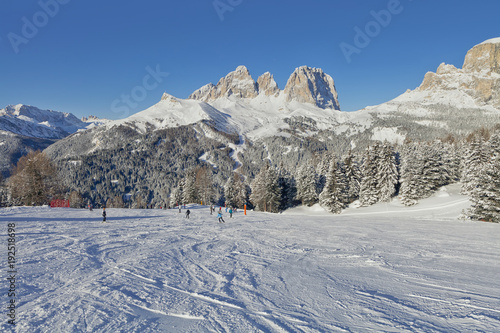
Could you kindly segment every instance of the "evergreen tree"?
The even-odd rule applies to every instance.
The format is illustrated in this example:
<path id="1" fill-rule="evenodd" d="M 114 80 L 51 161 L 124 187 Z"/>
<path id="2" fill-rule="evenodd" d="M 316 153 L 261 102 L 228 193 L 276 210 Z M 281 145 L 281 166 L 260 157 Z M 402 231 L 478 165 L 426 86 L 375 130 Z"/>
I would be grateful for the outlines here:
<path id="1" fill-rule="evenodd" d="M 266 204 L 266 211 L 275 213 L 279 212 L 279 208 L 281 200 L 281 191 L 280 191 L 278 175 L 275 168 L 269 167 L 266 174 L 266 194 L 265 198 Z"/>
<path id="2" fill-rule="evenodd" d="M 195 183 L 195 177 L 194 173 L 191 171 L 189 172 L 188 172 L 184 180 L 185 180 L 183 189 L 183 193 L 182 202 L 185 204 L 198 202 L 198 196 Z"/>
<path id="3" fill-rule="evenodd" d="M 448 168 L 449 182 L 450 183 L 459 181 L 461 173 L 461 164 L 462 154 L 461 152 L 462 148 L 456 143 L 446 143 L 443 148 L 443 158 Z"/>
<path id="4" fill-rule="evenodd" d="M 470 210 L 468 211 L 468 215 L 471 219 L 499 223 L 500 221 L 500 157 L 496 156 L 485 167 L 481 172 L 476 187 L 472 189 L 470 199 L 472 204 Z"/>
<path id="5" fill-rule="evenodd" d="M 470 144 L 466 147 L 464 159 L 463 172 L 461 179 L 462 185 L 462 194 L 470 194 L 473 189 L 477 187 L 481 177 L 481 171 L 488 162 L 490 158 L 490 154 L 487 148 L 487 146 L 483 140 L 482 136 L 478 138 L 474 138 Z"/>
<path id="6" fill-rule="evenodd" d="M 315 169 L 310 165 L 307 164 L 302 166 L 299 170 L 296 178 L 297 186 L 297 190 L 296 199 L 301 201 L 302 205 L 311 206 L 315 204 L 318 200 L 317 188 L 317 184 L 316 180 L 317 178 Z"/>
<path id="7" fill-rule="evenodd" d="M 278 212 L 281 198 L 280 195 L 280 189 L 278 183 L 278 176 L 274 168 L 267 163 L 266 163 L 252 183 L 252 192 L 250 199 L 255 206 L 261 211 Z"/>
<path id="8" fill-rule="evenodd" d="M 235 173 L 233 177 L 234 179 L 234 185 L 235 189 L 234 190 L 235 196 L 234 203 L 234 207 L 241 208 L 247 203 L 248 199 L 247 185 L 246 185 L 244 181 L 244 177 L 240 174 L 239 173 Z"/>
<path id="9" fill-rule="evenodd" d="M 368 206 L 372 205 L 376 203 L 380 200 L 380 190 L 378 180 L 378 167 L 377 167 L 380 158 L 379 154 L 380 150 L 380 146 L 378 143 L 374 146 L 366 149 L 361 169 L 362 175 L 362 179 L 360 185 L 360 192 L 359 199 L 362 206 Z"/>
<path id="10" fill-rule="evenodd" d="M 326 208 L 330 212 L 337 214 L 341 213 L 342 208 L 344 208 L 344 190 L 343 185 L 341 180 L 343 176 L 338 167 L 336 161 L 332 158 L 330 165 L 326 178 L 326 182 L 322 192 L 319 194 L 320 205 Z"/>
<path id="11" fill-rule="evenodd" d="M 422 179 L 425 190 L 424 196 L 429 196 L 440 187 L 449 184 L 452 178 L 450 170 L 449 161 L 446 161 L 444 154 L 445 148 L 441 142 L 434 142 L 431 144 L 422 145 L 423 164 Z"/>
<path id="12" fill-rule="evenodd" d="M 422 196 L 423 191 L 421 188 L 422 163 L 420 163 L 419 151 L 416 144 L 408 144 L 403 147 L 401 159 L 401 181 L 400 198 L 402 203 L 407 206 L 415 205 Z"/>
<path id="13" fill-rule="evenodd" d="M 279 209 L 281 211 L 283 211 L 294 206 L 294 199 L 296 195 L 297 191 L 296 187 L 295 180 L 291 174 L 284 167 L 282 163 L 278 170 L 278 182 L 281 194 L 281 201 Z"/>
<path id="14" fill-rule="evenodd" d="M 171 201 L 172 206 L 181 205 L 183 204 L 183 200 L 184 194 L 183 196 L 185 181 L 184 179 L 181 179 L 178 183 L 177 187 L 174 190 L 171 197 L 172 203 Z"/>
<path id="15" fill-rule="evenodd" d="M 387 202 L 391 200 L 394 195 L 396 191 L 396 185 L 398 182 L 398 172 L 396 159 L 393 147 L 386 143 L 385 142 L 380 151 L 381 155 L 377 167 L 377 181 L 380 193 L 380 201 Z"/>
<path id="16" fill-rule="evenodd" d="M 206 205 L 208 205 L 214 201 L 214 186 L 212 176 L 212 171 L 208 167 L 204 166 L 199 168 L 196 172 L 195 188 L 200 200 Z"/>
<path id="17" fill-rule="evenodd" d="M 251 191 L 250 200 L 255 207 L 260 210 L 265 210 L 266 190 L 266 174 L 269 167 L 268 163 L 266 163 L 259 172 L 254 179 L 251 184 Z"/>
<path id="18" fill-rule="evenodd" d="M 236 203 L 237 192 L 236 191 L 235 178 L 234 176 L 229 178 L 226 183 L 224 187 L 224 191 L 225 203 L 227 207 L 234 207 Z"/>
<path id="19" fill-rule="evenodd" d="M 327 152 L 325 153 L 324 153 L 320 161 L 316 170 L 316 178 L 317 178 L 316 182 L 317 190 L 316 188 L 316 193 L 321 193 L 326 183 L 326 179 L 328 175 L 331 160 L 335 158 L 329 153 Z"/>
<path id="20" fill-rule="evenodd" d="M 492 156 L 492 157 L 496 158 L 496 157 L 500 156 L 500 130 L 496 130 L 492 136 L 490 138 L 488 142 L 489 150 Z"/>
<path id="21" fill-rule="evenodd" d="M 359 198 L 360 186 L 360 182 L 361 178 L 360 169 L 351 150 L 350 149 L 347 156 L 344 160 L 344 170 L 346 182 L 347 196 L 347 203 L 351 203 Z"/>

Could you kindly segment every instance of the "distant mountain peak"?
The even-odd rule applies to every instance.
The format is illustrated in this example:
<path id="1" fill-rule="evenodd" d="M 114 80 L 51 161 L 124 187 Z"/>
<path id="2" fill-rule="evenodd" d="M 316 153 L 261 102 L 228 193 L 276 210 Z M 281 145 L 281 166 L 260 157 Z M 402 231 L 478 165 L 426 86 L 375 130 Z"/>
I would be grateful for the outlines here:
<path id="1" fill-rule="evenodd" d="M 417 93 L 426 93 L 428 102 L 435 100 L 442 104 L 446 99 L 445 94 L 455 93 L 455 98 L 451 98 L 444 103 L 455 104 L 460 107 L 476 105 L 480 107 L 485 106 L 492 106 L 500 109 L 500 38 L 496 38 L 484 42 L 475 46 L 467 52 L 462 69 L 454 66 L 442 63 L 438 68 L 436 73 L 430 72 L 426 74 L 422 83 L 415 91 Z M 458 99 L 456 96 L 462 96 Z"/>
<path id="2" fill-rule="evenodd" d="M 309 103 L 325 109 L 331 109 L 340 110 L 337 93 L 333 79 L 320 69 L 303 66 L 296 69 L 288 81 L 287 85 L 283 91 L 280 90 L 272 74 L 268 72 L 261 75 L 256 82 L 252 78 L 248 69 L 244 66 L 238 66 L 235 71 L 231 72 L 224 77 L 220 79 L 216 86 L 211 83 L 204 86 L 192 93 L 188 98 L 208 102 L 214 101 L 223 98 L 254 98 L 261 95 L 278 97 L 280 93 L 284 93 L 286 102 L 290 102 L 295 101 L 303 103 Z"/>
<path id="3" fill-rule="evenodd" d="M 221 98 L 234 96 L 238 98 L 255 98 L 258 94 L 257 84 L 253 79 L 245 66 L 238 66 L 235 71 L 231 72 L 224 77 L 220 79 L 217 85 L 210 84 L 206 85 L 192 93 L 189 97 L 189 99 L 195 99 L 207 102 Z"/>
<path id="4" fill-rule="evenodd" d="M 314 104 L 322 108 L 329 108 L 337 110 L 340 110 L 340 107 L 336 90 L 333 78 L 324 72 L 319 68 L 313 68 L 306 66 L 302 66 L 295 69 L 295 70 L 290 77 L 284 90 L 287 101 L 295 101 Z"/>
<path id="5" fill-rule="evenodd" d="M 279 89 L 277 84 L 274 79 L 273 75 L 269 72 L 266 72 L 259 77 L 257 81 L 257 85 L 259 90 L 259 93 L 264 94 L 267 96 L 276 96 L 280 93 L 280 89 Z"/>
<path id="6" fill-rule="evenodd" d="M 43 110 L 33 106 L 21 104 L 15 105 L 7 105 L 4 109 L 0 109 L 0 130 L 2 130 L 29 137 L 48 139 L 60 139 L 65 137 L 70 134 L 87 127 L 88 125 L 70 113 L 61 112 L 50 110 Z"/>
<path id="7" fill-rule="evenodd" d="M 500 74 L 500 38 L 495 38 L 486 41 L 473 47 L 472 49 L 468 51 L 463 64 L 463 70 L 467 72 L 483 72 L 488 73 L 492 72 L 495 73 Z"/>

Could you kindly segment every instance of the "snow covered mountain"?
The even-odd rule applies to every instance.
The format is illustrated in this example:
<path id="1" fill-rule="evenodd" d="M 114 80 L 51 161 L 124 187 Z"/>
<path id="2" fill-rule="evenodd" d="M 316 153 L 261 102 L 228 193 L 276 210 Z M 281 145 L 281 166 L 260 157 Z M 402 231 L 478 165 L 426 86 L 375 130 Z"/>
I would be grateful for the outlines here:
<path id="1" fill-rule="evenodd" d="M 187 99 L 180 99 L 165 93 L 157 104 L 125 119 L 113 121 L 92 129 L 75 133 L 48 147 L 45 152 L 58 163 L 62 178 L 75 192 L 86 187 L 92 196 L 122 195 L 126 193 L 139 193 L 147 200 L 154 198 L 164 202 L 177 182 L 189 172 L 206 167 L 213 173 L 214 181 L 220 189 L 236 170 L 250 181 L 254 178 L 266 159 L 288 170 L 294 170 L 305 163 L 316 160 L 326 152 L 342 156 L 352 150 L 355 155 L 375 141 L 402 143 L 407 139 L 415 141 L 427 141 L 452 135 L 465 135 L 480 127 L 489 127 L 500 122 L 500 110 L 496 105 L 498 93 L 498 41 L 492 40 L 474 47 L 468 54 L 463 69 L 455 69 L 442 65 L 436 74 L 427 74 L 421 86 L 386 103 L 354 112 L 341 112 L 333 79 L 318 69 L 302 67 L 296 69 L 283 90 L 279 89 L 271 74 L 267 72 L 254 81 L 245 67 L 241 66 L 221 79 L 216 85 L 209 84 L 197 90 Z"/>
<path id="2" fill-rule="evenodd" d="M 10 105 L 0 110 L 0 130 L 6 131 L 25 136 L 46 139 L 61 139 L 79 130 L 88 128 L 90 125 L 94 125 L 101 122 L 95 118 L 90 121 L 85 122 L 77 118 L 71 113 L 60 112 L 51 110 L 42 110 L 33 106 L 20 104 L 16 105 Z"/>
<path id="3" fill-rule="evenodd" d="M 387 140 L 394 143 L 401 142 L 407 137 L 416 140 L 425 140 L 442 137 L 450 134 L 459 135 L 483 126 L 487 127 L 500 122 L 500 38 L 488 40 L 473 47 L 467 54 L 462 68 L 457 68 L 453 65 L 441 64 L 435 73 L 429 71 L 425 76 L 421 85 L 413 90 L 409 90 L 392 100 L 379 105 L 367 107 L 355 113 L 365 118 L 367 134 L 371 132 L 371 138 L 375 140 Z"/>
<path id="4" fill-rule="evenodd" d="M 487 111 L 498 112 L 500 108 L 500 38 L 493 38 L 477 45 L 467 52 L 462 69 L 443 63 L 437 69 L 436 73 L 428 72 L 425 76 L 421 85 L 414 90 L 409 90 L 393 100 L 378 106 L 365 108 L 368 110 L 385 111 L 406 108 L 408 112 L 417 113 L 429 107 L 439 105 L 460 109 L 481 109 Z"/>
<path id="5" fill-rule="evenodd" d="M 320 69 L 303 66 L 296 69 L 290 77 L 284 90 L 280 90 L 272 75 L 268 72 L 261 75 L 256 82 L 252 79 L 248 70 L 245 66 L 239 66 L 235 71 L 230 73 L 225 77 L 220 79 L 217 85 L 208 84 L 192 93 L 188 98 L 198 100 L 210 103 L 217 100 L 233 96 L 239 99 L 252 99 L 260 96 L 275 97 L 283 96 L 282 100 L 289 102 L 293 101 L 312 104 L 324 109 L 329 109 L 340 110 L 337 92 L 332 77 L 325 73 Z"/>
<path id="6" fill-rule="evenodd" d="M 246 66 L 239 66 L 236 70 L 221 78 L 216 86 L 211 83 L 202 87 L 191 94 L 188 99 L 181 99 L 164 93 L 160 101 L 151 107 L 127 118 L 107 123 L 100 131 L 108 131 L 115 127 L 125 126 L 133 129 L 141 133 L 146 133 L 151 131 L 188 125 L 203 122 L 210 124 L 217 130 L 230 134 L 236 133 L 255 139 L 277 135 L 284 130 L 290 130 L 289 119 L 299 117 L 316 119 L 322 129 L 328 129 L 339 122 L 339 118 L 347 118 L 340 111 L 338 96 L 333 79 L 320 69 L 303 66 L 293 72 L 284 90 L 279 89 L 272 75 L 268 72 L 260 76 L 257 81 L 253 80 Z"/>
<path id="7" fill-rule="evenodd" d="M 110 122 L 89 132 L 74 135 L 65 140 L 72 140 L 71 144 L 61 143 L 50 149 L 58 158 L 90 153 L 122 144 L 122 140 L 115 140 L 129 131 L 142 135 L 156 131 L 185 126 L 196 127 L 197 134 L 213 138 L 220 134 L 240 137 L 239 147 L 231 146 L 233 151 L 241 153 L 249 147 L 243 143 L 257 143 L 268 154 L 270 159 L 279 158 L 291 152 L 297 152 L 297 145 L 303 145 L 303 141 L 320 143 L 326 149 L 334 148 L 340 152 L 353 148 L 361 148 L 375 140 L 401 143 L 407 138 L 415 140 L 425 140 L 466 133 L 476 128 L 500 122 L 500 37 L 482 43 L 473 47 L 467 54 L 462 69 L 442 64 L 435 73 L 427 73 L 421 86 L 385 103 L 354 112 L 340 112 L 340 104 L 333 78 L 320 69 L 303 66 L 296 69 L 291 75 L 284 89 L 280 90 L 271 73 L 264 73 L 255 81 L 245 66 L 240 66 L 219 80 L 217 84 L 210 83 L 193 92 L 188 99 L 180 99 L 165 93 L 157 104 L 125 119 Z M 269 152 L 269 144 L 275 145 L 280 140 L 279 148 L 273 153 Z M 73 149 L 61 148 L 69 146 Z"/>
<path id="8" fill-rule="evenodd" d="M 360 141 L 373 140 L 388 140 L 394 143 L 401 142 L 407 137 L 416 138 L 425 137 L 424 132 L 433 137 L 462 133 L 492 122 L 499 121 L 500 99 L 500 38 L 495 38 L 474 46 L 466 55 L 463 67 L 459 69 L 451 65 L 441 64 L 436 73 L 427 73 L 421 85 L 416 90 L 410 90 L 391 101 L 355 112 L 340 112 L 340 104 L 333 78 L 320 69 L 303 66 L 296 69 L 291 75 L 284 89 L 280 89 L 269 72 L 262 74 L 255 82 L 246 66 L 240 66 L 219 80 L 217 84 L 210 83 L 195 91 L 185 100 L 165 94 L 160 102 L 148 109 L 123 120 L 109 123 L 107 129 L 120 125 L 126 125 L 144 133 L 150 130 L 169 128 L 192 124 L 202 121 L 210 123 L 218 130 L 231 134 L 236 133 L 255 141 L 270 137 L 296 135 L 303 137 L 318 136 L 326 141 L 331 133 L 348 137 L 353 147 L 361 145 Z M 471 114 L 475 115 L 474 119 L 470 119 Z"/>
<path id="9" fill-rule="evenodd" d="M 93 117 L 80 120 L 72 114 L 50 110 L 43 110 L 33 106 L 19 104 L 17 105 L 10 105 L 0 110 L 0 173 L 6 174 L 12 164 L 15 164 L 19 158 L 30 150 L 43 150 L 56 141 L 66 137 L 75 132 L 98 126 L 107 121 Z"/>

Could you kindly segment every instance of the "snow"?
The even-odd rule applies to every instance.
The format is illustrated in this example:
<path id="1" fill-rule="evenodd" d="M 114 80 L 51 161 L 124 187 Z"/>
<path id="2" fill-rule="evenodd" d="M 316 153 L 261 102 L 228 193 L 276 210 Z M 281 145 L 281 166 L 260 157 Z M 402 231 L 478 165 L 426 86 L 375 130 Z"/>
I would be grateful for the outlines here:
<path id="1" fill-rule="evenodd" d="M 160 102 L 145 110 L 124 119 L 105 123 L 102 129 L 123 125 L 128 125 L 144 133 L 151 129 L 161 129 L 175 127 L 197 123 L 204 120 L 208 120 L 215 125 L 217 129 L 232 134 L 236 132 L 251 139 L 274 136 L 290 136 L 281 130 L 290 128 L 284 119 L 292 117 L 308 117 L 316 120 L 318 130 L 329 130 L 339 123 L 354 118 L 354 115 L 345 116 L 341 112 L 331 109 L 323 109 L 312 104 L 286 101 L 283 92 L 277 96 L 268 96 L 261 94 L 254 98 L 222 97 L 208 103 L 202 102 L 197 100 L 176 98 L 167 94 Z M 360 121 L 365 121 L 365 117 L 362 116 Z M 303 135 L 310 135 L 313 133 L 309 132 Z M 357 123 L 356 118 L 352 122 Z"/>
<path id="2" fill-rule="evenodd" d="M 486 44 L 496 44 L 500 43 L 500 37 L 496 38 L 489 39 L 479 44 L 479 45 Z"/>
<path id="3" fill-rule="evenodd" d="M 226 224 L 219 224 L 206 206 L 189 206 L 192 213 L 189 220 L 175 210 L 141 210 L 107 209 L 108 223 L 101 223 L 100 211 L 19 207 L 0 209 L 0 218 L 4 223 L 15 222 L 17 231 L 18 301 L 18 332 L 403 332 L 494 332 L 500 329 L 499 266 L 500 259 L 499 224 L 459 221 L 460 211 L 468 205 L 467 198 L 458 194 L 459 186 L 451 185 L 413 207 L 405 208 L 396 200 L 366 208 L 350 208 L 340 215 L 330 215 L 318 206 L 310 208 L 302 207 L 279 214 L 238 211 L 232 220 L 225 214 Z M 1 332 L 10 329 L 5 319 L 0 325 Z M 7 294 L 7 283 L 0 283 L 1 293 Z"/>
<path id="4" fill-rule="evenodd" d="M 17 105 L 10 105 L 0 110 L 0 130 L 9 131 L 13 133 L 30 137 L 34 137 L 48 139 L 60 139 L 70 134 L 86 129 L 97 126 L 103 121 L 97 120 L 87 122 L 83 122 L 71 114 L 50 110 L 42 110 L 33 106 L 19 104 Z"/>
<path id="5" fill-rule="evenodd" d="M 383 142 L 387 141 L 388 142 L 394 144 L 402 144 L 404 141 L 406 137 L 405 135 L 398 133 L 398 128 L 394 127 L 386 128 L 383 128 L 377 127 L 373 129 L 373 134 L 371 138 L 373 140 L 377 140 Z"/>
<path id="6" fill-rule="evenodd" d="M 198 158 L 199 160 L 210 164 L 213 168 L 217 168 L 218 167 L 217 164 L 216 164 L 211 161 L 209 156 L 208 153 L 204 152 L 206 153 L 203 154 Z"/>
<path id="7" fill-rule="evenodd" d="M 150 128 L 159 129 L 177 127 L 196 123 L 203 120 L 213 120 L 217 128 L 227 133 L 232 133 L 236 131 L 230 120 L 231 116 L 220 111 L 205 103 L 194 100 L 180 99 L 168 95 L 170 98 L 163 99 L 158 103 L 147 109 L 124 119 L 114 121 L 104 124 L 107 128 L 122 125 L 131 125 L 145 134 Z"/>

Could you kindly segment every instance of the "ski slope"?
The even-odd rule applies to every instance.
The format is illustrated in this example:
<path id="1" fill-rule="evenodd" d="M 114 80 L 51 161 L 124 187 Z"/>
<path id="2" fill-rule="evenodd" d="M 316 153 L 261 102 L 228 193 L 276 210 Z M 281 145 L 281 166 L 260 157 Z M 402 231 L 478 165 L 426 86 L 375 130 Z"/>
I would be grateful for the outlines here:
<path id="1" fill-rule="evenodd" d="M 388 332 L 500 332 L 500 225 L 458 220 L 461 210 L 468 205 L 466 198 L 457 194 L 457 187 L 448 187 L 417 206 L 405 208 L 397 202 L 347 210 L 341 215 L 329 215 L 318 207 L 293 209 L 282 214 L 250 212 L 245 216 L 239 211 L 232 220 L 224 213 L 226 224 L 218 224 L 207 207 L 191 206 L 191 219 L 187 219 L 176 210 L 142 210 L 108 209 L 108 223 L 102 223 L 99 209 L 92 212 L 84 210 L 17 207 L 0 209 L 0 218 L 5 230 L 7 223 L 15 222 L 17 231 L 18 289 L 17 332 Z M 0 332 L 11 331 L 2 306 L 5 315 L 0 325 Z M 6 305 L 7 284 L 3 278 L 0 291 Z M 4 231 L 0 240 L 5 244 L 7 240 Z"/>

